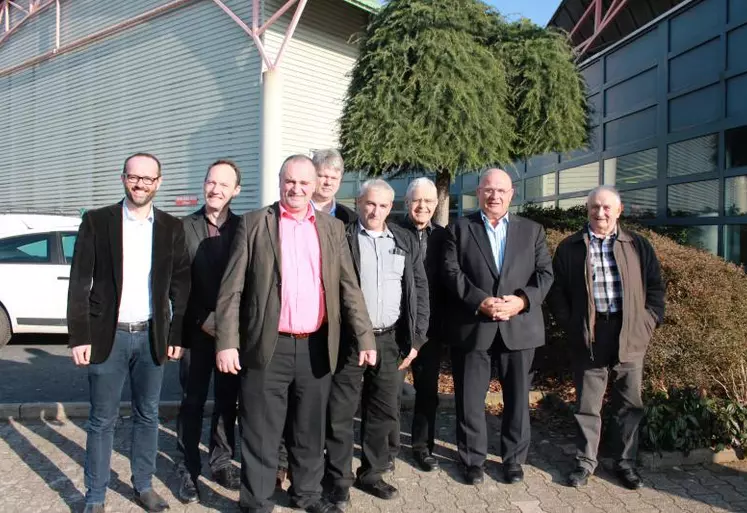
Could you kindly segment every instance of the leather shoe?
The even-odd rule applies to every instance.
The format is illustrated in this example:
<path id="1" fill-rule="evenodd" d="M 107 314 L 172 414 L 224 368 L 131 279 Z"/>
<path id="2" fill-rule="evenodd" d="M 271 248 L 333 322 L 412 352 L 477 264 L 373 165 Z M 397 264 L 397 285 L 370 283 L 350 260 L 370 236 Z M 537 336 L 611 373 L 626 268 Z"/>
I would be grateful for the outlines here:
<path id="1" fill-rule="evenodd" d="M 578 488 L 586 485 L 590 476 L 591 476 L 591 472 L 587 469 L 579 466 L 574 471 L 569 474 L 568 479 L 568 484 L 569 486 Z"/>
<path id="2" fill-rule="evenodd" d="M 169 505 L 155 490 L 151 489 L 141 493 L 136 493 L 136 502 L 147 511 L 153 513 L 161 512 L 169 508 Z"/>
<path id="3" fill-rule="evenodd" d="M 625 487 L 632 490 L 640 489 L 643 485 L 642 479 L 635 469 L 631 468 L 626 468 L 624 469 L 618 469 L 616 472 L 617 476 Z"/>
<path id="4" fill-rule="evenodd" d="M 480 484 L 484 482 L 484 472 L 482 467 L 478 466 L 468 466 L 464 471 L 464 478 L 467 484 L 476 485 Z"/>
<path id="5" fill-rule="evenodd" d="M 106 509 L 104 504 L 86 504 L 84 511 L 84 513 L 105 513 Z"/>
<path id="6" fill-rule="evenodd" d="M 319 500 L 305 508 L 305 511 L 309 513 L 342 513 L 343 510 L 337 506 L 323 499 L 319 499 Z"/>
<path id="7" fill-rule="evenodd" d="M 437 459 L 432 455 L 427 452 L 423 451 L 424 452 L 414 452 L 414 458 L 420 469 L 425 472 L 429 472 L 434 471 L 439 469 L 439 464 Z"/>
<path id="8" fill-rule="evenodd" d="M 232 466 L 227 466 L 213 472 L 213 480 L 225 488 L 231 490 L 238 490 L 240 487 L 240 481 L 239 472 Z"/>
<path id="9" fill-rule="evenodd" d="M 350 493 L 348 488 L 338 486 L 334 486 L 331 490 L 328 495 L 328 500 L 333 504 L 340 510 L 345 511 L 350 504 Z"/>
<path id="10" fill-rule="evenodd" d="M 504 475 L 505 481 L 509 484 L 514 484 L 522 482 L 524 478 L 524 472 L 521 465 L 517 463 L 509 463 L 504 465 Z"/>
<path id="11" fill-rule="evenodd" d="M 194 481 L 189 473 L 182 474 L 177 496 L 180 501 L 186 504 L 195 503 L 199 501 L 199 496 L 196 481 Z"/>
<path id="12" fill-rule="evenodd" d="M 380 478 L 377 482 L 369 483 L 362 482 L 358 479 L 355 483 L 355 486 L 361 490 L 383 500 L 388 500 L 395 499 L 399 494 L 397 489 Z"/>

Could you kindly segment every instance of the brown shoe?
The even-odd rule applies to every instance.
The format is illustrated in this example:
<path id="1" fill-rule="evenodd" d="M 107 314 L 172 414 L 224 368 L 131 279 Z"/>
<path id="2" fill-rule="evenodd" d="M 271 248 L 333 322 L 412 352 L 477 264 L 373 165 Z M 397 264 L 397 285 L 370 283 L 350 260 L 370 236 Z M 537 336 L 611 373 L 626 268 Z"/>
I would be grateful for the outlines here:
<path id="1" fill-rule="evenodd" d="M 276 489 L 282 489 L 284 483 L 286 478 L 287 470 L 283 468 L 278 468 L 278 469 L 276 473 L 276 483 L 275 485 Z"/>

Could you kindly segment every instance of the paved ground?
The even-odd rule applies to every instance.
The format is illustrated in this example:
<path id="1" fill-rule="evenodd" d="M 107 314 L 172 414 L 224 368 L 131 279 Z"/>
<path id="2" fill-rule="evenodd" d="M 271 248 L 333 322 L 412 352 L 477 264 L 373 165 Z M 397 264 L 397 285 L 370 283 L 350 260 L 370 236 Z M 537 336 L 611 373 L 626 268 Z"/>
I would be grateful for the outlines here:
<path id="1" fill-rule="evenodd" d="M 452 412 L 441 413 L 439 453 L 443 470 L 429 475 L 413 469 L 406 447 L 390 481 L 401 490 L 400 498 L 389 502 L 380 501 L 354 489 L 352 513 L 367 512 L 450 513 L 454 512 L 509 511 L 520 513 L 565 513 L 588 512 L 601 513 L 646 512 L 747 512 L 747 465 L 689 467 L 656 472 L 643 472 L 646 488 L 632 492 L 619 487 L 609 472 L 601 469 L 586 488 L 577 491 L 562 485 L 564 475 L 571 467 L 572 441 L 565 436 L 544 432 L 541 426 L 534 426 L 534 440 L 524 483 L 510 486 L 502 484 L 499 459 L 492 457 L 486 466 L 487 481 L 478 487 L 461 484 L 453 446 L 454 417 Z M 0 511 L 16 513 L 81 511 L 83 507 L 83 470 L 85 435 L 82 421 L 62 423 L 0 423 Z M 186 506 L 179 504 L 173 494 L 179 478 L 174 465 L 175 454 L 174 421 L 168 421 L 162 426 L 156 487 L 172 504 L 171 511 L 191 513 L 207 511 L 236 512 L 237 492 L 230 492 L 205 479 L 201 481 L 205 504 Z M 107 500 L 109 512 L 137 512 L 142 510 L 131 501 L 133 494 L 129 479 L 129 464 L 125 457 L 129 444 L 130 420 L 123 418 L 117 427 L 111 486 Z M 499 419 L 488 415 L 492 434 L 499 432 Z M 288 506 L 286 493 L 277 493 L 277 503 Z M 491 436 L 491 452 L 496 455 L 497 437 Z M 407 446 L 410 437 L 403 433 L 403 446 Z M 409 425 L 409 417 L 403 413 L 403 426 Z M 280 506 L 276 512 L 291 512 L 289 508 Z"/>

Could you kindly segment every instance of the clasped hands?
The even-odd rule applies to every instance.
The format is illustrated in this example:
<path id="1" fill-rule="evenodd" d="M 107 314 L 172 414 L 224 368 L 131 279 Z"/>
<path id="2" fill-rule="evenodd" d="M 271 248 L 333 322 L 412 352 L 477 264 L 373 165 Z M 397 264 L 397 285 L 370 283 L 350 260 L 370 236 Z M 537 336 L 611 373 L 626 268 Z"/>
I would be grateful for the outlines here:
<path id="1" fill-rule="evenodd" d="M 500 297 L 488 297 L 479 305 L 479 311 L 484 315 L 495 321 L 507 321 L 512 317 L 518 314 L 529 305 L 525 297 L 516 295 L 505 295 Z"/>

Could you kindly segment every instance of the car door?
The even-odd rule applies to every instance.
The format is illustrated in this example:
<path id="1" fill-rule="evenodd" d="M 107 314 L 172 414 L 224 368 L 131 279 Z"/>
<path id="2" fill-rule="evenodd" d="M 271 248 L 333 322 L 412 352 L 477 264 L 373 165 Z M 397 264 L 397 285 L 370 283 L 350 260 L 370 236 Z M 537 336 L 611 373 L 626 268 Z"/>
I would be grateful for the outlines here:
<path id="1" fill-rule="evenodd" d="M 53 260 L 55 260 L 56 280 L 54 291 L 55 296 L 51 304 L 53 309 L 54 318 L 63 319 L 66 327 L 67 300 L 69 284 L 70 270 L 75 243 L 77 236 L 77 232 L 58 232 L 58 246 L 59 252 L 56 259 L 53 251 Z"/>

